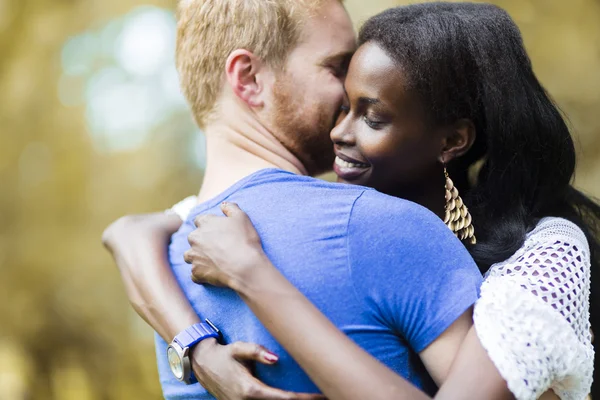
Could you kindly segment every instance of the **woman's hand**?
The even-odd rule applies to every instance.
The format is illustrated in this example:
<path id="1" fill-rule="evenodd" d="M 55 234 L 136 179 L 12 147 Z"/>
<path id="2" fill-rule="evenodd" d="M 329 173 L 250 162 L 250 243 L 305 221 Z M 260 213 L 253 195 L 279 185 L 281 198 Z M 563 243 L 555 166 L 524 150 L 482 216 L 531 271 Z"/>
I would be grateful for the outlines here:
<path id="1" fill-rule="evenodd" d="M 123 217 L 109 227 L 103 235 L 103 243 L 113 256 L 121 272 L 130 301 L 140 316 L 150 325 L 168 342 L 178 333 L 189 326 L 201 322 L 180 287 L 168 263 L 167 246 L 171 235 L 178 230 L 190 207 L 181 202 L 171 214 L 160 213 Z M 219 344 L 213 339 L 208 339 L 193 348 L 192 364 L 194 372 L 200 383 L 219 400 L 315 400 L 324 399 L 322 395 L 292 393 L 267 386 L 252 375 L 250 366 L 253 362 L 268 365 L 275 364 L 278 358 L 259 345 L 246 343 L 235 343 L 225 346 Z"/>
<path id="2" fill-rule="evenodd" d="M 250 366 L 254 363 L 260 363 L 266 365 L 274 365 L 279 358 L 260 345 L 242 342 L 237 342 L 224 346 L 217 343 L 212 338 L 202 342 L 193 349 L 192 362 L 195 375 L 201 385 L 219 400 L 325 400 L 324 396 L 320 394 L 293 393 L 267 386 L 251 374 Z"/>
<path id="3" fill-rule="evenodd" d="M 199 285 L 203 283 L 231 288 L 239 292 L 252 270 L 263 265 L 271 265 L 262 249 L 260 238 L 248 216 L 235 203 L 222 203 L 221 208 L 226 217 L 210 215 L 200 215 L 195 220 L 196 230 L 190 234 L 188 239 L 192 248 L 185 253 L 184 258 L 186 262 L 193 265 L 192 272 L 192 280 Z"/>

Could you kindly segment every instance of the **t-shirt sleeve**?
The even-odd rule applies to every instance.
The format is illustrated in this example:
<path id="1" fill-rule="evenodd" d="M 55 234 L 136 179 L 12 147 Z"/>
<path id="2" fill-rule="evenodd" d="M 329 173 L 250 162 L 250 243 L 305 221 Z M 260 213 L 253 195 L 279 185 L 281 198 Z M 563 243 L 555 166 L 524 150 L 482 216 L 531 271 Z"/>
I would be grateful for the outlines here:
<path id="1" fill-rule="evenodd" d="M 348 222 L 348 262 L 356 293 L 360 301 L 366 302 L 375 318 L 405 339 L 414 351 L 421 352 L 438 337 L 477 300 L 482 279 L 480 272 L 464 246 L 435 214 L 420 206 L 407 201 L 383 195 L 374 191 L 365 191 L 355 202 Z"/>

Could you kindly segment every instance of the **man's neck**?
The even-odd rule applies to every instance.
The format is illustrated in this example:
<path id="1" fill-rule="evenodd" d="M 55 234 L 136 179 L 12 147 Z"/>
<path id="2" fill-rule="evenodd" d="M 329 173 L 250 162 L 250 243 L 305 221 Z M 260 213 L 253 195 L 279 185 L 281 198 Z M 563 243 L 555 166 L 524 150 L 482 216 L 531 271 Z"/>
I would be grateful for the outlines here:
<path id="1" fill-rule="evenodd" d="M 205 131 L 207 143 L 207 164 L 202 185 L 198 197 L 198 202 L 204 202 L 217 196 L 242 179 L 260 170 L 267 168 L 276 168 L 303 175 L 308 173 L 301 162 L 274 137 L 272 133 L 253 118 L 242 111 L 229 121 L 225 122 L 216 122 L 206 127 Z"/>

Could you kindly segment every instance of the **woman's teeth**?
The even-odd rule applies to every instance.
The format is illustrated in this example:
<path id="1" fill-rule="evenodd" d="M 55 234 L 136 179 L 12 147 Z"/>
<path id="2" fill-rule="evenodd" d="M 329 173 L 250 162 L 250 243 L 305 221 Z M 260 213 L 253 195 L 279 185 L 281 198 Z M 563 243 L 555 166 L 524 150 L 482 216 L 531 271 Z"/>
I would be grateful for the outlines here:
<path id="1" fill-rule="evenodd" d="M 355 163 L 351 163 L 344 160 L 336 156 L 335 161 L 336 165 L 337 165 L 344 168 L 365 168 L 369 166 L 365 164 Z"/>

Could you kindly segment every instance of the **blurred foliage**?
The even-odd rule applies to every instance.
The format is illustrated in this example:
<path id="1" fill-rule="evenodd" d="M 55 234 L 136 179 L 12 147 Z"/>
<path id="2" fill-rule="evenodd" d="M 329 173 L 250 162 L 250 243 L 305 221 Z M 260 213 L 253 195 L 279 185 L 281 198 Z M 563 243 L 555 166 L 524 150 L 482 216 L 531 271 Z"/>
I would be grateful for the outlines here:
<path id="1" fill-rule="evenodd" d="M 115 267 L 99 243 L 103 227 L 122 214 L 160 210 L 198 189 L 202 175 L 202 136 L 195 128 L 178 91 L 172 64 L 173 17 L 174 0 L 0 0 L 0 193 L 0 399 L 160 399 L 151 332 L 130 309 Z M 600 196 L 600 48 L 600 2 L 596 0 L 504 0 L 495 2 L 506 8 L 521 26 L 536 70 L 546 87 L 569 117 L 579 144 L 580 161 L 576 183 L 586 191 Z M 403 2 L 388 0 L 347 0 L 347 5 L 357 25 L 375 12 Z"/>

